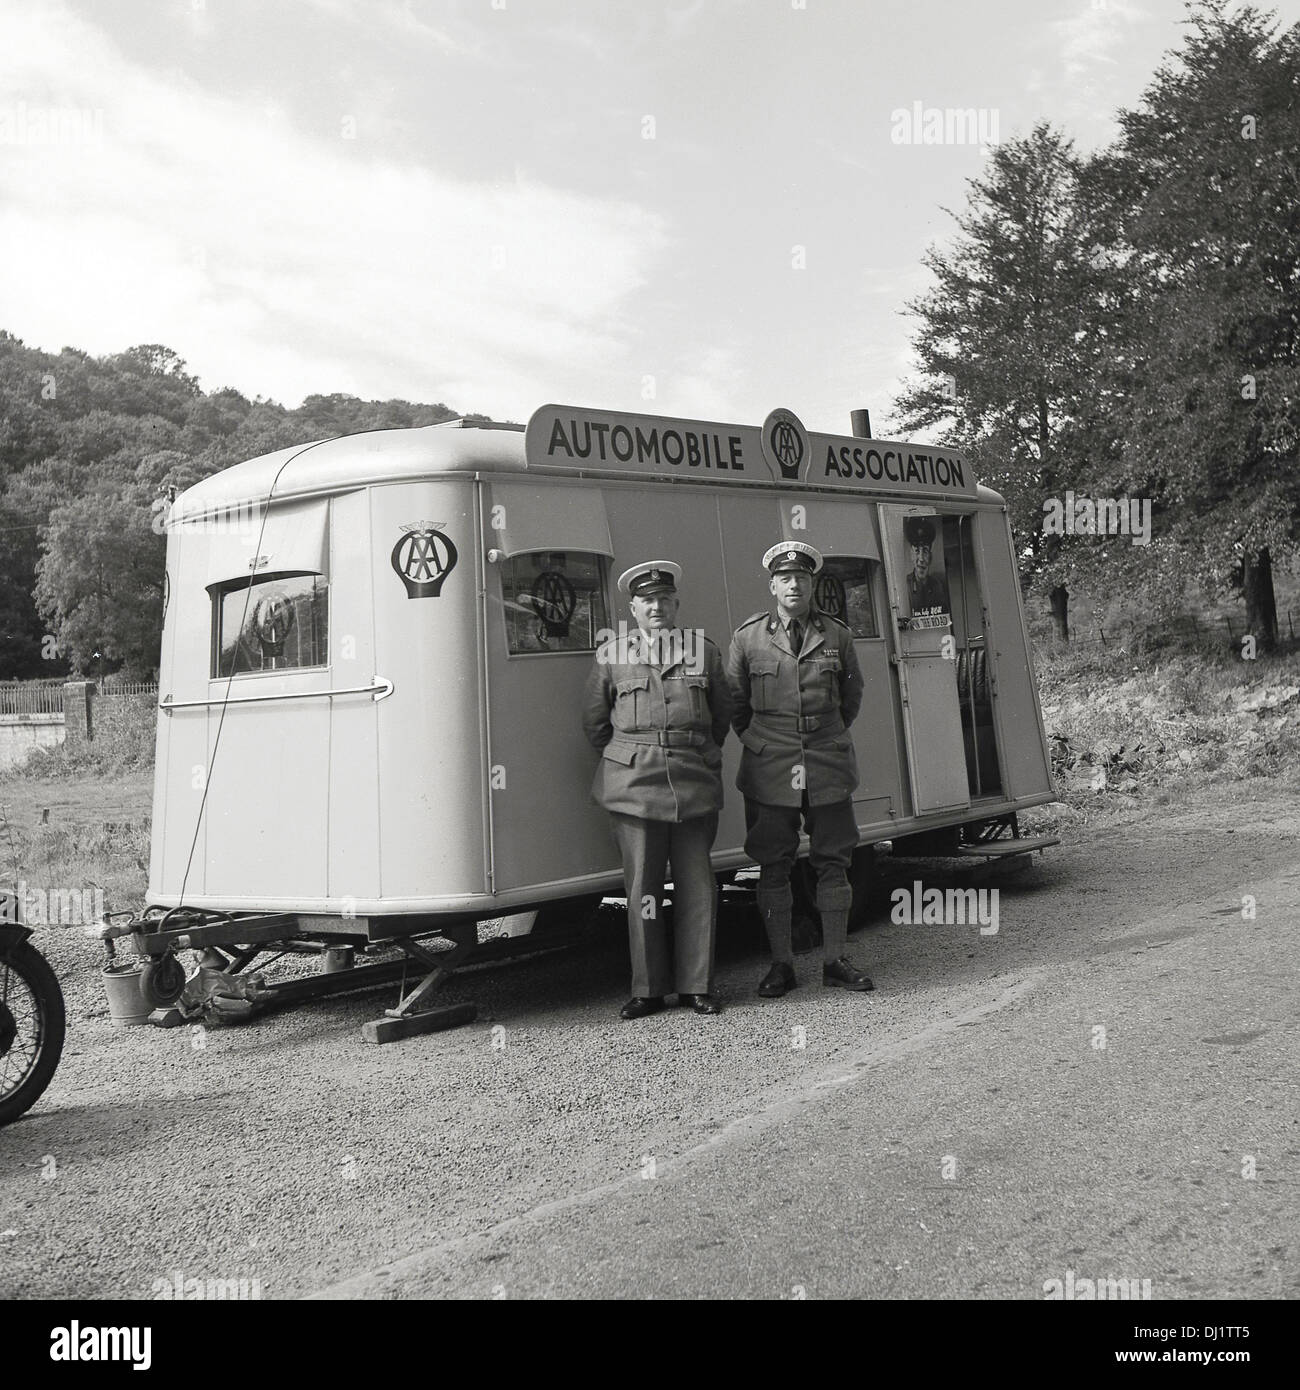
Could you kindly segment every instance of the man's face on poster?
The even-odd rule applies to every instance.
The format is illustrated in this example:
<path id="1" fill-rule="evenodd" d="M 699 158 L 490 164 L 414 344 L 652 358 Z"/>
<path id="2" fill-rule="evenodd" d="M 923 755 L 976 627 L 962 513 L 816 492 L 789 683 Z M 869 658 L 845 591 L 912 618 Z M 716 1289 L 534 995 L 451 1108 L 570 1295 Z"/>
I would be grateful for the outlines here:
<path id="1" fill-rule="evenodd" d="M 931 565 L 932 546 L 928 543 L 913 543 L 911 547 L 914 573 L 918 581 L 924 581 L 929 574 Z"/>

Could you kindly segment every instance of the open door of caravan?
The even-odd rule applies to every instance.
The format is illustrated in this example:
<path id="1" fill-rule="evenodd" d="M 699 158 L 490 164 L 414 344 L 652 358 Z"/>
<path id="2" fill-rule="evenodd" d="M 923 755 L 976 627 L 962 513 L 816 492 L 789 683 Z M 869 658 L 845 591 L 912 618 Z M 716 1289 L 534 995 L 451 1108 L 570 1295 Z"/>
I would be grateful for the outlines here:
<path id="1" fill-rule="evenodd" d="M 898 673 L 908 766 L 915 813 L 920 814 L 969 806 L 970 792 L 963 738 L 949 592 L 944 572 L 940 517 L 926 507 L 882 505 L 880 509 L 881 533 L 894 629 L 894 663 Z"/>

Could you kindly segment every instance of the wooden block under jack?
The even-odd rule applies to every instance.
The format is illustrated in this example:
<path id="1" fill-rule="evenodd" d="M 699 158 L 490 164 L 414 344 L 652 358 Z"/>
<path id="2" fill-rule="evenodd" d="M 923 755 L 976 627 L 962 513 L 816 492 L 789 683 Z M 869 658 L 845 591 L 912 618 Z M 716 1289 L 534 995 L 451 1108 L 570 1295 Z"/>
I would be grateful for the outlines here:
<path id="1" fill-rule="evenodd" d="M 402 1018 L 384 1018 L 365 1023 L 362 1027 L 362 1040 L 370 1043 L 381 1044 L 448 1028 L 471 1022 L 477 1017 L 477 1006 L 472 1003 L 461 1003 L 423 1011 Z"/>

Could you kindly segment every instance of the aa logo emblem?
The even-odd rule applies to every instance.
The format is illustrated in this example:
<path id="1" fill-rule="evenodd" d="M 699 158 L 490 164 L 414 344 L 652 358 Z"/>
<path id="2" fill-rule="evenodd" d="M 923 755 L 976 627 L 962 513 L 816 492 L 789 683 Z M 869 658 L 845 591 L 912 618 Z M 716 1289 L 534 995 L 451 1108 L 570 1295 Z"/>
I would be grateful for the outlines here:
<path id="1" fill-rule="evenodd" d="M 837 619 L 844 620 L 847 606 L 846 593 L 842 580 L 837 576 L 824 570 L 814 580 L 813 598 L 816 605 L 821 611 Z"/>
<path id="2" fill-rule="evenodd" d="M 800 420 L 790 410 L 778 409 L 767 416 L 761 431 L 761 448 L 773 476 L 781 480 L 797 481 L 809 452 L 807 434 Z"/>
<path id="3" fill-rule="evenodd" d="M 457 563 L 458 553 L 454 543 L 439 529 L 443 523 L 422 523 L 402 526 L 403 535 L 393 549 L 390 559 L 392 567 L 404 584 L 408 598 L 439 597 L 443 584 Z"/>

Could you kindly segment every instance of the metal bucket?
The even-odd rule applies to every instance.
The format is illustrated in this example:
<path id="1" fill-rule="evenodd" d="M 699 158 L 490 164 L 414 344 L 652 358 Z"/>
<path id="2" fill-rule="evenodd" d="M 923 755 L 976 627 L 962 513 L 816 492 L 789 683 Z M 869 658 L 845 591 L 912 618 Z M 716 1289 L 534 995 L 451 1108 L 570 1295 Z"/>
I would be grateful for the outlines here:
<path id="1" fill-rule="evenodd" d="M 102 979 L 109 1006 L 110 1016 L 115 1027 L 127 1027 L 148 1024 L 152 1007 L 146 999 L 140 986 L 144 967 L 136 962 L 107 966 L 102 972 Z"/>
<path id="2" fill-rule="evenodd" d="M 351 945 L 350 946 L 328 947 L 322 954 L 320 968 L 320 973 L 335 973 L 352 969 L 355 963 L 354 956 L 354 949 Z"/>

